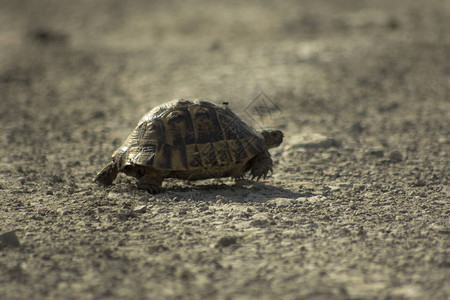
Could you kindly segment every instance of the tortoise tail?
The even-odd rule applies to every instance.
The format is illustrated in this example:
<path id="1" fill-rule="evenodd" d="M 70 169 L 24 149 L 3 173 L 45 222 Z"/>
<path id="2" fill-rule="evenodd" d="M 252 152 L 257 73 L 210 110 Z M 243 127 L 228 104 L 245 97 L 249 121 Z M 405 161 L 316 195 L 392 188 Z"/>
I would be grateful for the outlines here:
<path id="1" fill-rule="evenodd" d="M 118 165 L 113 162 L 109 164 L 100 171 L 94 179 L 93 181 L 97 183 L 101 186 L 107 186 L 111 185 L 114 180 L 117 176 L 119 172 L 119 170 L 117 166 Z"/>

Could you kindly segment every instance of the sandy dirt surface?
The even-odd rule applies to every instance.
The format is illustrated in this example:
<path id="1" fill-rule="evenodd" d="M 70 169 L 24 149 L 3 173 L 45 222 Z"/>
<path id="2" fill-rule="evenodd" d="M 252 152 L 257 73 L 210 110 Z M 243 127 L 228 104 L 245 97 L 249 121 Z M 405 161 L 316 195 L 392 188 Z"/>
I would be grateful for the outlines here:
<path id="1" fill-rule="evenodd" d="M 252 2 L 166 1 L 0 1 L 0 238 L 0 299 L 248 299 L 448 299 L 450 292 L 449 156 L 450 144 L 450 2 L 446 0 L 418 1 L 268 1 Z M 227 100 L 232 110 L 256 128 L 280 128 L 286 133 L 283 145 L 271 151 L 275 164 L 273 176 L 259 182 L 216 179 L 194 182 L 165 180 L 163 193 L 155 195 L 137 189 L 135 179 L 120 175 L 113 186 L 105 189 L 92 184 L 93 177 L 109 160 L 111 154 L 133 129 L 141 116 L 153 107 L 175 98 L 203 98 L 219 103 Z"/>

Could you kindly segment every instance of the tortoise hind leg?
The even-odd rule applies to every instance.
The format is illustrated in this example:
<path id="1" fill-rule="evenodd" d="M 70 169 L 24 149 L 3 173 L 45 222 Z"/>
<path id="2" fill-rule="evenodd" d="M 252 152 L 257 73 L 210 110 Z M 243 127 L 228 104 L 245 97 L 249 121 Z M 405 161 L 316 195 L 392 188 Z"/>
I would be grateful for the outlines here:
<path id="1" fill-rule="evenodd" d="M 164 178 L 155 176 L 155 174 L 147 173 L 140 177 L 138 179 L 137 185 L 139 189 L 147 190 L 149 192 L 153 194 L 160 193 L 162 190 L 161 186 Z"/>
<path id="2" fill-rule="evenodd" d="M 257 182 L 263 176 L 265 179 L 269 172 L 273 173 L 272 168 L 273 166 L 273 162 L 270 156 L 270 154 L 267 150 L 265 151 L 260 153 L 251 159 L 249 162 L 250 171 L 252 179 L 256 178 Z"/>
<path id="3" fill-rule="evenodd" d="M 94 179 L 94 183 L 95 182 L 102 186 L 107 186 L 111 185 L 114 180 L 119 172 L 119 170 L 117 166 L 114 162 L 112 162 L 109 164 L 100 171 Z"/>

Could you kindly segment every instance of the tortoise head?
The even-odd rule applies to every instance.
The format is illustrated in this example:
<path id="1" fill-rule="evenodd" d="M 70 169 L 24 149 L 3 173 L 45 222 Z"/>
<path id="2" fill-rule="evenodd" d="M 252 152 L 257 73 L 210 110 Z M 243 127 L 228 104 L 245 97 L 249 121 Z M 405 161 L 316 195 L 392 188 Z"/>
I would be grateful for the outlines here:
<path id="1" fill-rule="evenodd" d="M 262 130 L 261 133 L 263 135 L 267 148 L 273 148 L 277 147 L 282 143 L 284 135 L 281 130 Z"/>

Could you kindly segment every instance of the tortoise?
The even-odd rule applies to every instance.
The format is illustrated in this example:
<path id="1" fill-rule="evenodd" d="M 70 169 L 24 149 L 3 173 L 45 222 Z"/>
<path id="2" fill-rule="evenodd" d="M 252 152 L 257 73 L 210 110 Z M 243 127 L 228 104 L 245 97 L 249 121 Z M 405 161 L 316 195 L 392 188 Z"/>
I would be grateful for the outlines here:
<path id="1" fill-rule="evenodd" d="M 233 113 L 226 102 L 221 106 L 205 100 L 199 100 L 177 99 L 156 107 L 143 116 L 125 142 L 113 153 L 111 162 L 99 172 L 94 181 L 103 186 L 110 186 L 120 171 L 138 179 L 138 188 L 154 193 L 160 192 L 162 183 L 165 178 L 175 178 L 187 180 L 197 180 L 224 177 L 232 177 L 238 180 L 244 177 L 247 172 L 251 172 L 251 178 L 258 180 L 272 172 L 273 163 L 268 149 L 279 146 L 282 142 L 284 135 L 280 130 L 263 130 L 258 132 Z"/>

